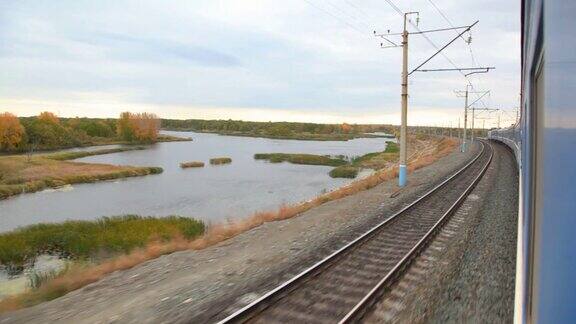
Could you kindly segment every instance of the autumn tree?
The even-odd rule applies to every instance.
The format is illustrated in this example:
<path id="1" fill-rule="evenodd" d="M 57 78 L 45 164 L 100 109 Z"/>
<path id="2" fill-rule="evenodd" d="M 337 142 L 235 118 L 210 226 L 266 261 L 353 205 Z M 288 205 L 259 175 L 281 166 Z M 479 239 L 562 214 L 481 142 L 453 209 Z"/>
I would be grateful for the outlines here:
<path id="1" fill-rule="evenodd" d="M 346 134 L 351 132 L 352 128 L 353 127 L 346 123 L 343 123 L 341 126 L 341 131 Z"/>
<path id="2" fill-rule="evenodd" d="M 134 142 L 134 141 L 143 142 L 156 142 L 160 126 L 160 122 L 157 116 L 151 113 L 138 113 L 122 112 L 117 127 L 119 137 L 127 141 Z"/>
<path id="3" fill-rule="evenodd" d="M 39 120 L 46 122 L 55 124 L 59 124 L 59 119 L 54 113 L 45 111 L 45 112 L 40 113 L 40 114 L 38 117 Z"/>
<path id="4" fill-rule="evenodd" d="M 21 143 L 25 135 L 25 131 L 17 117 L 10 113 L 7 112 L 0 114 L 0 150 L 12 150 L 18 147 Z"/>

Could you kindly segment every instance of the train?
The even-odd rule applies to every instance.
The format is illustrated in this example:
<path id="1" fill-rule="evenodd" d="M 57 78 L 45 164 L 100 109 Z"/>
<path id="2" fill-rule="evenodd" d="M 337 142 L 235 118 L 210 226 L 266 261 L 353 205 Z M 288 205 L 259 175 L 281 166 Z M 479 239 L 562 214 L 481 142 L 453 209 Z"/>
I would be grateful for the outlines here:
<path id="1" fill-rule="evenodd" d="M 515 305 L 515 323 L 576 323 L 576 106 L 576 39 L 573 32 L 576 28 L 576 0 L 522 0 L 521 15 L 522 66 L 520 116 L 514 127 L 490 130 L 487 138 L 506 144 L 515 152 L 519 173 L 519 192 L 518 239 Z"/>

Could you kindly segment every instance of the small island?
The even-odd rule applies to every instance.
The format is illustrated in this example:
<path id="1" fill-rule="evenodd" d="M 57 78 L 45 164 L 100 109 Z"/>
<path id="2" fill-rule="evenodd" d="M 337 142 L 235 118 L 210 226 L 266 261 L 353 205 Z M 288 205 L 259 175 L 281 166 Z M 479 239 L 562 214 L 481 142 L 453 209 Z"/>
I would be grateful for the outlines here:
<path id="1" fill-rule="evenodd" d="M 386 149 L 382 152 L 376 152 L 370 153 L 354 158 L 350 161 L 341 156 L 335 157 L 324 155 L 304 154 L 282 153 L 258 153 L 254 155 L 254 159 L 259 160 L 266 160 L 272 163 L 279 163 L 286 162 L 294 164 L 331 166 L 336 167 L 329 172 L 330 177 L 335 178 L 355 178 L 361 169 L 368 169 L 379 170 L 389 166 L 393 162 L 397 160 L 399 155 L 399 148 L 397 143 L 393 142 L 387 142 Z"/>
<path id="2" fill-rule="evenodd" d="M 299 154 L 277 153 L 258 153 L 254 155 L 254 159 L 259 160 L 266 160 L 272 163 L 288 162 L 293 164 L 314 165 L 337 166 L 343 165 L 347 163 L 345 159 L 339 158 L 333 158 L 329 156 L 322 155 L 306 154 Z"/>
<path id="3" fill-rule="evenodd" d="M 185 168 L 197 168 L 204 167 L 206 163 L 197 161 L 193 161 L 191 162 L 186 162 L 180 163 L 180 167 L 184 169 Z"/>
<path id="4" fill-rule="evenodd" d="M 221 157 L 217 158 L 213 158 L 209 160 L 210 164 L 213 165 L 217 165 L 230 164 L 232 161 L 232 159 L 228 157 Z"/>

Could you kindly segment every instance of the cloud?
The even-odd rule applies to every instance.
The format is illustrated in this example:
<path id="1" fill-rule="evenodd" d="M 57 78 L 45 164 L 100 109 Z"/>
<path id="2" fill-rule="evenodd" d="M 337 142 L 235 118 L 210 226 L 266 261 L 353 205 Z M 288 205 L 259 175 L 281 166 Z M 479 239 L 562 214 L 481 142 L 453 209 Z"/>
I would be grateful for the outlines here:
<path id="1" fill-rule="evenodd" d="M 243 111 L 268 111 L 301 113 L 305 111 L 332 120 L 338 116 L 351 119 L 381 114 L 394 115 L 399 112 L 400 49 L 379 50 L 379 41 L 371 35 L 373 29 L 398 31 L 402 20 L 385 2 L 373 0 L 357 2 L 355 7 L 342 0 L 318 0 L 313 7 L 301 0 L 276 1 L 272 0 L 208 0 L 159 2 L 155 1 L 79 1 L 63 0 L 56 2 L 20 1 L 0 3 L 0 97 L 6 102 L 60 104 L 78 109 L 75 115 L 108 115 L 125 107 L 148 109 L 155 106 L 166 117 L 176 116 L 202 118 L 212 106 L 225 118 Z M 464 25 L 480 19 L 480 24 L 472 31 L 473 45 L 477 64 L 496 66 L 496 71 L 471 77 L 477 88 L 493 89 L 488 105 L 507 107 L 516 106 L 519 89 L 519 4 L 501 4 L 495 0 L 474 1 L 467 4 L 471 10 L 461 11 L 461 2 L 454 0 L 439 0 L 435 2 L 453 21 L 454 25 Z M 453 95 L 453 90 L 464 88 L 466 80 L 457 73 L 415 73 L 410 80 L 410 107 L 427 107 L 410 111 L 421 116 L 445 116 L 463 106 L 462 100 Z M 415 0 L 400 4 L 402 8 L 421 11 L 421 29 L 441 28 L 448 25 L 428 2 Z M 413 68 L 437 50 L 418 34 L 410 37 L 410 63 Z M 473 65 L 468 47 L 458 40 L 444 53 L 459 66 Z M 440 45 L 450 40 L 454 33 L 430 33 L 429 38 Z M 444 57 L 438 56 L 428 64 L 428 68 L 453 67 Z M 88 105 L 87 97 L 98 103 L 99 96 L 119 107 L 105 108 L 98 104 Z M 44 107 L 27 107 L 26 111 L 40 110 Z M 81 103 L 91 108 L 83 112 Z M 255 115 L 246 113 L 248 119 Z"/>

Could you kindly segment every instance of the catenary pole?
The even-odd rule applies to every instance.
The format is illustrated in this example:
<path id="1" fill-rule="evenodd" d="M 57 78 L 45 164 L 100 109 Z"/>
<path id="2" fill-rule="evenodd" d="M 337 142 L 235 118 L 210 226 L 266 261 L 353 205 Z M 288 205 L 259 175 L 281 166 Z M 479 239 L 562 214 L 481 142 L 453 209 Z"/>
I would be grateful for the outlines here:
<path id="1" fill-rule="evenodd" d="M 468 84 L 466 87 L 465 94 L 465 108 L 464 115 L 463 134 L 462 146 L 461 151 L 466 153 L 467 149 L 467 123 L 468 103 L 468 86 L 469 88 Z"/>
<path id="2" fill-rule="evenodd" d="M 402 64 L 402 77 L 401 84 L 402 88 L 401 97 L 401 118 L 400 141 L 399 173 L 399 187 L 405 187 L 407 180 L 407 121 L 408 99 L 408 41 L 407 20 L 407 16 L 413 13 L 405 13 L 404 17 L 402 39 L 403 55 Z"/>

